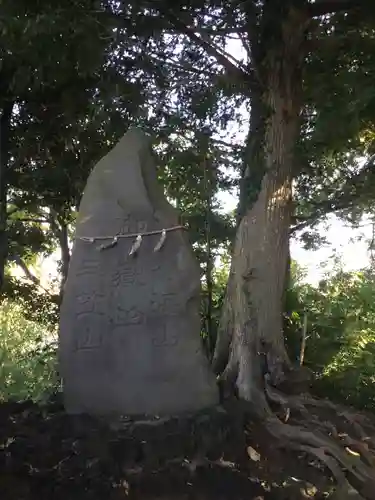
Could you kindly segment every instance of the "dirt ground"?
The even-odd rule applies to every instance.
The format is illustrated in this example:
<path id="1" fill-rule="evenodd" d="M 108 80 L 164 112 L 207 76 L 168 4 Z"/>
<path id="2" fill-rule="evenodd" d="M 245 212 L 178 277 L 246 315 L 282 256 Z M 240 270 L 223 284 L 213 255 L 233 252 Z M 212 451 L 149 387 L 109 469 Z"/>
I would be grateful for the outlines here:
<path id="1" fill-rule="evenodd" d="M 61 405 L 56 403 L 40 406 L 30 402 L 18 403 L 5 403 L 0 405 L 0 499 L 5 500 L 106 500 L 135 499 L 176 500 L 189 499 L 210 500 L 216 499 L 249 500 L 325 498 L 333 483 L 326 470 L 310 457 L 296 452 L 287 452 L 270 440 L 261 425 L 253 423 L 245 424 L 239 411 L 220 408 L 189 418 L 135 422 L 128 420 L 115 428 L 86 416 L 74 417 L 65 414 Z M 320 417 L 317 409 L 317 418 L 334 419 L 325 408 Z M 337 429 L 345 425 L 345 417 L 339 423 L 333 422 Z"/>

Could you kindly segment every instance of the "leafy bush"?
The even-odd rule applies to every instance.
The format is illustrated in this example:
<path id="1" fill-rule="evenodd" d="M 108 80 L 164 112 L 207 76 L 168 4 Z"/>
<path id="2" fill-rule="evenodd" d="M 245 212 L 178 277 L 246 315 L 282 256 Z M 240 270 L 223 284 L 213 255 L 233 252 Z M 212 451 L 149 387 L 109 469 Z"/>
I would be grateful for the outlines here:
<path id="1" fill-rule="evenodd" d="M 308 318 L 305 364 L 315 372 L 317 379 L 313 389 L 321 396 L 351 404 L 359 408 L 375 409 L 375 274 L 370 270 L 355 272 L 345 272 L 339 265 L 315 287 L 304 283 L 302 271 L 294 265 L 291 286 L 287 294 L 285 332 L 287 345 L 292 359 L 298 359 L 304 313 Z"/>
<path id="2" fill-rule="evenodd" d="M 0 304 L 0 401 L 32 399 L 39 400 L 46 398 L 58 384 L 58 380 L 56 368 L 56 331 L 42 326 L 38 323 L 25 319 L 24 312 L 21 306 L 6 300 Z"/>
<path id="3" fill-rule="evenodd" d="M 2 290 L 2 296 L 6 297 L 10 302 L 15 303 L 22 307 L 22 312 L 24 316 L 46 327 L 50 327 L 54 328 L 58 323 L 59 305 L 60 297 L 52 293 L 42 292 L 40 288 L 34 284 L 26 281 L 22 281 L 7 274 L 4 287 Z"/>

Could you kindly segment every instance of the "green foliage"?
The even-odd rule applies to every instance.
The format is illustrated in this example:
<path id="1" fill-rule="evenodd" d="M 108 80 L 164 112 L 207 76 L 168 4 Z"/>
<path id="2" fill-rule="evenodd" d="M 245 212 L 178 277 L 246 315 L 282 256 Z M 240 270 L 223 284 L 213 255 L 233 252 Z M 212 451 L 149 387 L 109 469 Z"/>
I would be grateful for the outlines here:
<path id="1" fill-rule="evenodd" d="M 36 400 L 43 400 L 55 389 L 58 384 L 55 349 L 56 337 L 56 331 L 42 326 L 35 322 L 25 319 L 22 307 L 9 301 L 3 301 L 0 307 L 0 401 L 13 400 L 22 400 L 30 398 Z"/>
<path id="2" fill-rule="evenodd" d="M 305 362 L 318 376 L 314 388 L 318 394 L 363 408 L 375 410 L 375 278 L 373 271 L 344 272 L 339 264 L 330 275 L 320 282 L 317 288 L 305 283 L 299 269 L 294 264 L 292 285 L 287 294 L 285 333 L 287 345 L 292 358 L 298 360 L 304 316 L 306 312 L 308 320 Z"/>
<path id="3" fill-rule="evenodd" d="M 13 303 L 16 303 L 20 312 L 22 312 L 23 317 L 40 324 L 45 328 L 55 329 L 58 321 L 59 305 L 60 297 L 46 291 L 41 291 L 39 287 L 34 284 L 19 280 L 7 274 L 3 291 L 5 297 Z M 0 300 L 0 305 L 3 303 Z"/>
<path id="4" fill-rule="evenodd" d="M 367 164 L 362 160 L 374 154 L 374 143 L 373 137 L 375 109 L 375 93 L 372 83 L 375 67 L 374 49 L 375 45 L 375 27 L 373 15 L 365 16 L 359 12 L 341 12 L 316 24 L 313 36 L 312 49 L 305 63 L 304 107 L 302 132 L 299 151 L 302 168 L 296 180 L 297 217 L 300 222 L 308 220 L 314 222 L 333 212 L 346 219 L 357 219 L 367 210 L 373 211 L 375 188 L 373 160 Z"/>

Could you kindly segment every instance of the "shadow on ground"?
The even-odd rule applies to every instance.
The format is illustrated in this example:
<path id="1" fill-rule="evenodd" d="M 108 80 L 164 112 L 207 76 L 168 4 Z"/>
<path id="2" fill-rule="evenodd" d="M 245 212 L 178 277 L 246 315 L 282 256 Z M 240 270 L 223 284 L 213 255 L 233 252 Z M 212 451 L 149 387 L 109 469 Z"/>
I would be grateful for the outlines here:
<path id="1" fill-rule="evenodd" d="M 322 467 L 306 457 L 277 448 L 258 424 L 245 427 L 238 414 L 219 408 L 192 418 L 174 419 L 163 422 L 155 420 L 143 424 L 126 421 L 115 429 L 86 416 L 76 417 L 67 416 L 58 404 L 39 406 L 30 402 L 20 403 L 5 403 L 0 405 L 0 488 L 2 500 L 76 500 L 165 499 L 240 500 L 327 498 L 322 494 L 331 487 L 331 480 Z"/>

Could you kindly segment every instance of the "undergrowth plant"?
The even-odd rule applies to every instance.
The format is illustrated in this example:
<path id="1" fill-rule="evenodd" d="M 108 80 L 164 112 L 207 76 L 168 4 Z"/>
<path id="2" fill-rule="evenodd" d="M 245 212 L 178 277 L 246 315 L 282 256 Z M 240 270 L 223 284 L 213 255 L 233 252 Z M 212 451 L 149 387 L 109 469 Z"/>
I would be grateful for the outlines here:
<path id="1" fill-rule="evenodd" d="M 25 318 L 22 306 L 10 301 L 4 300 L 0 305 L 0 401 L 14 400 L 19 401 L 27 399 L 43 400 L 52 392 L 58 383 L 56 364 L 56 347 L 57 333 L 53 328 L 49 328 L 38 323 Z"/>
<path id="2" fill-rule="evenodd" d="M 363 409 L 375 410 L 375 274 L 371 269 L 357 272 L 346 272 L 339 265 L 315 287 L 305 283 L 300 269 L 294 266 L 292 274 L 292 282 L 287 294 L 285 321 L 285 335 L 291 357 L 298 362 L 304 316 L 307 315 L 307 336 L 304 362 L 315 372 L 316 378 L 313 390 L 319 395 Z"/>

